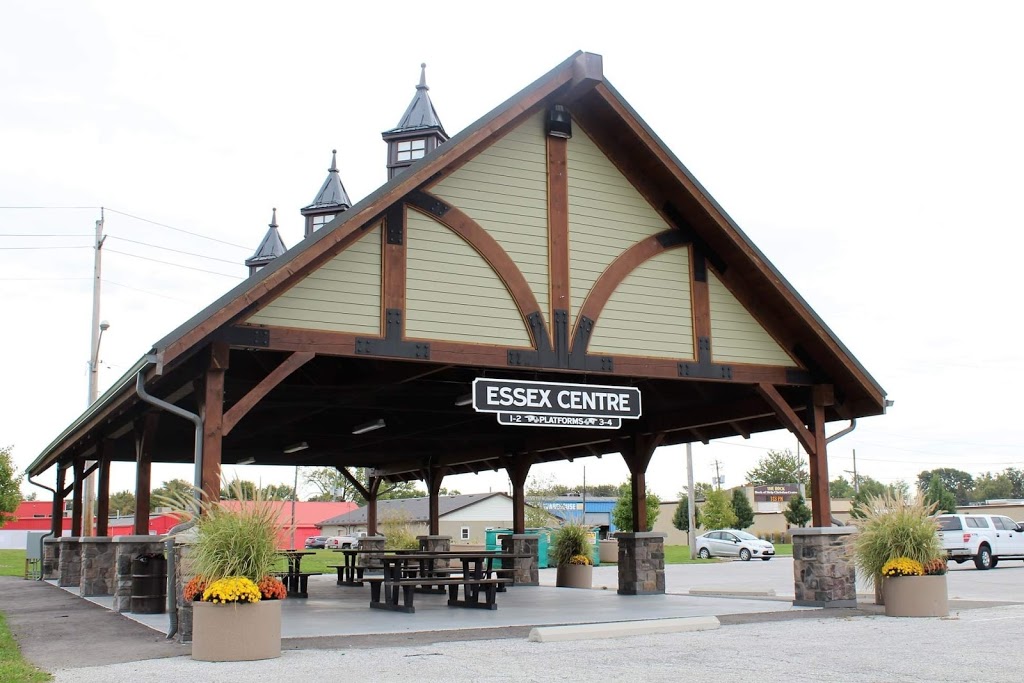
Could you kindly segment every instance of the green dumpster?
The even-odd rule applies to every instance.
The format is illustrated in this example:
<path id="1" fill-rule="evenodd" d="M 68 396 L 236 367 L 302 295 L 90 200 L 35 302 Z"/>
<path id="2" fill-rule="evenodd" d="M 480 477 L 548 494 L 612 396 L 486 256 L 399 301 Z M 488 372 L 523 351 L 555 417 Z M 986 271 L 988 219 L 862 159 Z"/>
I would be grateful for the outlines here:
<path id="1" fill-rule="evenodd" d="M 546 568 L 549 566 L 548 561 L 548 548 L 550 541 L 551 529 L 545 528 L 530 528 L 524 533 L 538 536 L 538 568 Z M 489 551 L 502 551 L 501 537 L 513 534 L 512 530 L 507 528 L 495 528 L 485 530 L 485 549 Z M 495 566 L 501 568 L 501 560 L 495 560 Z"/>

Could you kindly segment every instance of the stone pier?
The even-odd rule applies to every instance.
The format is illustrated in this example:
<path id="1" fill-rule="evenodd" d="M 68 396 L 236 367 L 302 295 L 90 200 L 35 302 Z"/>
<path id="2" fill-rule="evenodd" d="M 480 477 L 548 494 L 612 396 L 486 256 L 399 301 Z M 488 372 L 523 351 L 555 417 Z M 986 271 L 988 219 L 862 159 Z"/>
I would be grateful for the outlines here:
<path id="1" fill-rule="evenodd" d="M 359 550 L 374 551 L 357 555 L 357 566 L 372 569 L 381 569 L 382 565 L 378 558 L 385 553 L 386 536 L 381 535 L 367 536 L 359 538 Z"/>
<path id="2" fill-rule="evenodd" d="M 113 544 L 115 548 L 114 561 L 116 575 L 113 594 L 114 598 L 112 610 L 118 612 L 131 612 L 132 568 L 132 561 L 136 556 L 146 553 L 153 553 L 162 554 L 164 550 L 164 543 L 155 535 L 141 535 L 139 536 L 122 536 L 114 537 Z"/>
<path id="3" fill-rule="evenodd" d="M 62 587 L 79 587 L 81 579 L 81 546 L 79 537 L 61 537 L 58 564 L 59 570 L 58 585 Z"/>
<path id="4" fill-rule="evenodd" d="M 795 591 L 794 605 L 818 607 L 856 607 L 856 584 L 855 567 L 852 556 L 847 552 L 846 545 L 849 536 L 857 531 L 855 527 L 811 527 L 791 530 L 793 545 Z"/>
<path id="5" fill-rule="evenodd" d="M 618 541 L 618 595 L 629 595 L 665 594 L 665 567 L 664 542 L 667 534 L 663 532 L 641 532 L 633 533 L 619 532 L 614 535 Z"/>
<path id="6" fill-rule="evenodd" d="M 534 534 L 513 534 L 501 536 L 502 549 L 503 553 L 529 554 L 529 557 L 523 557 L 512 560 L 514 585 L 539 586 L 538 560 L 539 536 Z M 508 560 L 503 560 L 503 568 L 508 566 Z"/>
<path id="7" fill-rule="evenodd" d="M 44 539 L 43 549 L 42 570 L 42 578 L 45 580 L 58 580 L 60 575 L 59 560 L 61 546 L 59 537 L 49 537 Z"/>
<path id="8" fill-rule="evenodd" d="M 81 553 L 80 596 L 100 596 L 113 594 L 116 580 L 115 548 L 111 537 L 83 537 L 80 539 Z"/>
<path id="9" fill-rule="evenodd" d="M 194 577 L 188 566 L 191 543 L 187 542 L 176 541 L 174 549 L 175 559 L 174 563 L 175 571 L 175 600 L 177 616 L 177 632 L 175 636 L 180 643 L 188 643 L 192 641 L 193 611 L 192 601 L 184 599 L 184 586 Z"/>

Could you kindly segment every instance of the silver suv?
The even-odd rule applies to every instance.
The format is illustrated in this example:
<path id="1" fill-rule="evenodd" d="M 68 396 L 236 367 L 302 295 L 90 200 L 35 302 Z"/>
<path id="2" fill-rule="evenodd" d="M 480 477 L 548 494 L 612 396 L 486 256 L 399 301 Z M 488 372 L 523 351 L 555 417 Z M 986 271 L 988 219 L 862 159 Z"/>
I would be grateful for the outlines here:
<path id="1" fill-rule="evenodd" d="M 1024 527 L 1008 517 L 996 515 L 972 514 L 944 514 L 936 518 L 939 525 L 939 537 L 947 553 L 948 558 L 959 564 L 973 558 L 976 567 L 981 570 L 993 569 L 1000 560 L 1013 559 L 1024 560 Z"/>

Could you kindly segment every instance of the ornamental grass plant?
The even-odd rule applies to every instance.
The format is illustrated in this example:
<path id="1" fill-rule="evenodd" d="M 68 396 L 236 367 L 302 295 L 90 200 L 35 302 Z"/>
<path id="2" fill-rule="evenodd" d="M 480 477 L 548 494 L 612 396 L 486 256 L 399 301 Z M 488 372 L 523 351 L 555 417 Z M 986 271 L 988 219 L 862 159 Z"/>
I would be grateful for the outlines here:
<path id="1" fill-rule="evenodd" d="M 849 547 L 856 566 L 864 576 L 871 576 L 875 583 L 876 600 L 881 602 L 881 584 L 887 568 L 893 572 L 916 569 L 916 573 L 891 573 L 890 576 L 923 575 L 925 565 L 936 571 L 936 561 L 945 564 L 943 548 L 937 534 L 938 526 L 934 518 L 935 505 L 926 503 L 920 494 L 912 501 L 887 493 L 867 500 L 864 507 L 864 517 L 853 521 L 859 532 L 850 536 Z"/>
<path id="2" fill-rule="evenodd" d="M 551 547 L 549 549 L 549 556 L 554 558 L 556 566 L 564 566 L 574 564 L 592 564 L 590 553 L 591 548 L 587 538 L 591 532 L 590 528 L 578 522 L 572 521 L 564 524 L 553 534 Z"/>
<path id="3" fill-rule="evenodd" d="M 189 584 L 193 596 L 205 601 L 212 588 L 219 585 L 217 602 L 229 601 L 224 596 L 237 594 L 242 597 L 234 602 L 259 601 L 261 593 L 257 585 L 272 575 L 277 561 L 277 511 L 257 493 L 247 500 L 240 483 L 237 479 L 229 485 L 235 504 L 229 507 L 218 501 L 205 500 L 200 503 L 195 497 L 181 498 L 171 501 L 178 510 L 178 516 L 189 516 L 195 518 L 194 539 L 184 567 L 186 574 L 195 577 Z M 243 590 L 234 584 L 226 585 L 223 580 L 238 582 L 241 578 L 251 583 L 251 589 L 246 583 Z M 254 594 L 257 599 L 251 600 L 247 597 Z"/>

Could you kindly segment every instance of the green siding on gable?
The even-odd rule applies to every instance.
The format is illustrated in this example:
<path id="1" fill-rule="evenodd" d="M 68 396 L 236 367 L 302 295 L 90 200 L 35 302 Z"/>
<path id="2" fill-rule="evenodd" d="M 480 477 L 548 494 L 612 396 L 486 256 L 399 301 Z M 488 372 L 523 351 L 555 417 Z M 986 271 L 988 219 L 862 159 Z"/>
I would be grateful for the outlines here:
<path id="1" fill-rule="evenodd" d="M 792 359 L 743 305 L 736 298 L 713 272 L 708 270 L 710 306 L 712 360 L 718 363 L 747 363 L 796 367 L 796 363 Z"/>
<path id="2" fill-rule="evenodd" d="M 486 261 L 464 240 L 446 227 L 417 211 L 409 209 L 407 215 L 406 337 L 527 347 L 532 345 L 525 323 L 505 285 Z"/>
<path id="3" fill-rule="evenodd" d="M 248 319 L 249 323 L 330 331 L 377 335 L 381 335 L 381 231 L 379 223 L 365 235 Z"/>
<path id="4" fill-rule="evenodd" d="M 590 353 L 645 356 L 684 359 L 694 359 L 692 303 L 691 299 L 689 253 L 688 248 L 676 248 L 661 253 L 644 262 L 625 278 L 615 290 L 596 321 L 589 349 Z"/>
<path id="5" fill-rule="evenodd" d="M 570 264 L 571 320 L 573 324 L 585 298 L 602 272 L 623 252 L 638 241 L 671 228 L 579 126 L 574 126 L 573 136 L 568 142 L 568 195 Z"/>
<path id="6" fill-rule="evenodd" d="M 549 293 L 547 204 L 547 156 L 542 113 L 538 113 L 498 140 L 485 150 L 428 190 L 434 194 L 460 209 L 475 221 L 497 241 L 519 267 L 543 311 L 545 320 L 550 317 L 547 312 Z"/>

